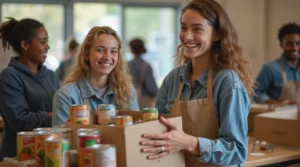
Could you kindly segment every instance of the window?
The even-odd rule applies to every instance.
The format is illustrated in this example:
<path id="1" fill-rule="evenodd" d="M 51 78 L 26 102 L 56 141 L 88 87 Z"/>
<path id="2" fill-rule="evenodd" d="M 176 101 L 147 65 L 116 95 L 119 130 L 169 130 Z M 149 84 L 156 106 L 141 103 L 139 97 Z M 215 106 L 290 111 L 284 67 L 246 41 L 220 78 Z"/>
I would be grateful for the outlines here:
<path id="1" fill-rule="evenodd" d="M 109 26 L 115 30 L 121 38 L 121 6 L 117 4 L 97 3 L 75 3 L 74 6 L 74 32 L 75 38 L 82 43 L 87 34 L 90 30 L 92 28 L 95 26 Z"/>
<path id="2" fill-rule="evenodd" d="M 128 43 L 134 38 L 140 38 L 144 41 L 147 52 L 143 57 L 152 67 L 154 72 L 154 76 L 157 82 L 157 85 L 160 86 L 162 82 L 165 77 L 174 67 L 174 56 L 176 52 L 176 38 L 174 37 L 176 29 L 175 23 L 176 15 L 176 10 L 173 8 L 151 7 L 125 7 L 125 38 L 124 42 L 126 59 L 130 60 L 133 58 L 129 48 Z"/>
<path id="3" fill-rule="evenodd" d="M 1 19 L 3 22 L 7 20 L 6 17 L 13 17 L 18 20 L 25 18 L 32 18 L 37 20 L 43 23 L 48 32 L 49 38 L 49 43 L 50 49 L 45 64 L 49 69 L 56 70 L 59 64 L 59 62 L 63 57 L 63 47 L 64 43 L 63 34 L 64 27 L 63 14 L 63 10 L 64 10 L 62 5 L 38 4 L 33 4 L 11 3 L 3 3 L 2 6 L 2 17 Z"/>

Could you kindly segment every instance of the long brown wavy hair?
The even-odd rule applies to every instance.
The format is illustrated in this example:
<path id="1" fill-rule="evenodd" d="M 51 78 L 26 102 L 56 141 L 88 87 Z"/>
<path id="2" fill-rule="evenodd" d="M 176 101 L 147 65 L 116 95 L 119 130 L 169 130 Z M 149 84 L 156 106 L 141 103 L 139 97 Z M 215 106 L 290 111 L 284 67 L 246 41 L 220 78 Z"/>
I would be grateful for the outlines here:
<path id="1" fill-rule="evenodd" d="M 105 34 L 114 36 L 118 42 L 118 60 L 116 66 L 113 70 L 108 77 L 109 82 L 112 86 L 115 97 L 116 103 L 118 109 L 127 109 L 132 99 L 132 93 L 131 88 L 132 84 L 132 80 L 129 74 L 129 71 L 124 58 L 121 53 L 121 41 L 119 37 L 116 32 L 112 28 L 105 26 L 101 27 L 94 27 L 90 30 L 85 39 L 82 45 L 78 54 L 75 59 L 76 60 L 71 70 L 71 72 L 66 79 L 65 84 L 71 82 L 79 80 L 85 77 L 87 77 L 89 69 L 89 63 L 85 61 L 88 55 L 91 47 L 93 43 L 100 35 Z"/>
<path id="2" fill-rule="evenodd" d="M 213 68 L 218 71 L 224 69 L 230 69 L 234 70 L 238 74 L 240 78 L 247 90 L 249 95 L 253 95 L 253 91 L 254 79 L 253 74 L 248 61 L 247 57 L 243 55 L 243 49 L 239 46 L 237 33 L 228 16 L 222 7 L 214 0 L 193 0 L 187 6 L 182 9 L 180 21 L 182 18 L 182 16 L 186 10 L 191 9 L 200 12 L 203 16 L 210 24 L 213 28 L 215 32 L 219 35 L 219 40 L 212 44 L 211 53 L 212 53 L 211 60 Z M 178 66 L 186 64 L 190 61 L 182 52 L 182 44 L 180 44 L 177 49 L 176 64 Z"/>

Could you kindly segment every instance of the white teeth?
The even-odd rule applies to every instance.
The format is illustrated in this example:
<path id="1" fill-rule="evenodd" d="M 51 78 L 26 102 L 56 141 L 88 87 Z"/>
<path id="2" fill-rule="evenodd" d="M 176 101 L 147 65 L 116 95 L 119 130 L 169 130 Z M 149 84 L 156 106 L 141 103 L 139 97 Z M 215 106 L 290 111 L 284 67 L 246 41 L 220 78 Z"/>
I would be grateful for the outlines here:
<path id="1" fill-rule="evenodd" d="M 102 62 L 98 63 L 106 67 L 108 67 L 112 64 L 108 63 L 100 63 Z"/>
<path id="2" fill-rule="evenodd" d="M 196 44 L 186 44 L 186 47 L 193 48 L 197 46 Z"/>

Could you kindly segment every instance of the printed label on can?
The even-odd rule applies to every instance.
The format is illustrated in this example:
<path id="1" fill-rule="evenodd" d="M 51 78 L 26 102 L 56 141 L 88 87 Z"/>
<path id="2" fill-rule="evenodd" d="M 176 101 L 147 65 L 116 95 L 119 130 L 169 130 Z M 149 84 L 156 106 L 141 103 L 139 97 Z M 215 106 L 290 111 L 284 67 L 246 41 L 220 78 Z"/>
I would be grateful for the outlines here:
<path id="1" fill-rule="evenodd" d="M 112 148 L 109 148 L 101 150 L 94 150 L 90 152 L 91 159 L 90 166 L 97 167 L 116 167 L 116 151 L 114 147 L 110 147 Z"/>
<path id="2" fill-rule="evenodd" d="M 45 163 L 45 167 L 69 167 L 69 157 L 70 143 L 68 142 L 46 142 L 46 146 Z"/>
<path id="3" fill-rule="evenodd" d="M 35 137 L 32 132 L 32 134 L 30 135 L 19 135 L 18 133 L 17 140 L 17 156 L 19 161 L 29 160 L 31 159 L 35 159 Z"/>
<path id="4" fill-rule="evenodd" d="M 74 106 L 70 106 L 69 111 L 70 109 L 70 122 L 78 124 L 88 125 L 89 123 L 89 117 L 90 115 L 89 106 L 85 105 L 78 105 Z"/>
<path id="5" fill-rule="evenodd" d="M 36 144 L 35 142 L 36 154 L 35 158 L 36 160 L 36 167 L 44 167 L 45 165 L 45 140 L 51 136 L 53 135 L 37 135 L 35 136 L 35 140 Z"/>

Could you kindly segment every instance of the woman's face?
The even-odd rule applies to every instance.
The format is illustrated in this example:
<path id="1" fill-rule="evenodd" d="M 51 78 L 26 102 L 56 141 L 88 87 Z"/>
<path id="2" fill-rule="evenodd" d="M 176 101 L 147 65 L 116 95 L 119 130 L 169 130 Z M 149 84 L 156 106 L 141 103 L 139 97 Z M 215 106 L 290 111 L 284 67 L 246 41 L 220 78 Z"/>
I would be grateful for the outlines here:
<path id="1" fill-rule="evenodd" d="M 24 57 L 30 60 L 31 62 L 36 63 L 44 63 L 47 57 L 47 53 L 50 47 L 49 48 L 48 41 L 48 34 L 45 28 L 43 27 L 41 27 L 35 30 L 35 36 L 31 38 L 31 39 L 30 43 L 25 43 L 25 50 L 23 47 L 23 53 Z"/>
<path id="2" fill-rule="evenodd" d="M 87 58 L 90 64 L 90 68 L 89 71 L 91 75 L 96 76 L 101 76 L 110 74 L 113 69 L 115 68 L 118 61 L 119 51 L 119 45 L 117 40 L 113 35 L 103 34 L 97 37 L 94 41 L 91 47 Z"/>
<path id="3" fill-rule="evenodd" d="M 191 59 L 201 56 L 209 54 L 210 50 L 211 50 L 212 44 L 216 37 L 215 36 L 213 28 L 209 23 L 209 21 L 205 19 L 201 13 L 195 10 L 189 9 L 188 9 L 183 13 L 180 25 L 181 27 L 179 38 L 181 42 L 183 50 L 184 55 L 188 58 Z"/>

